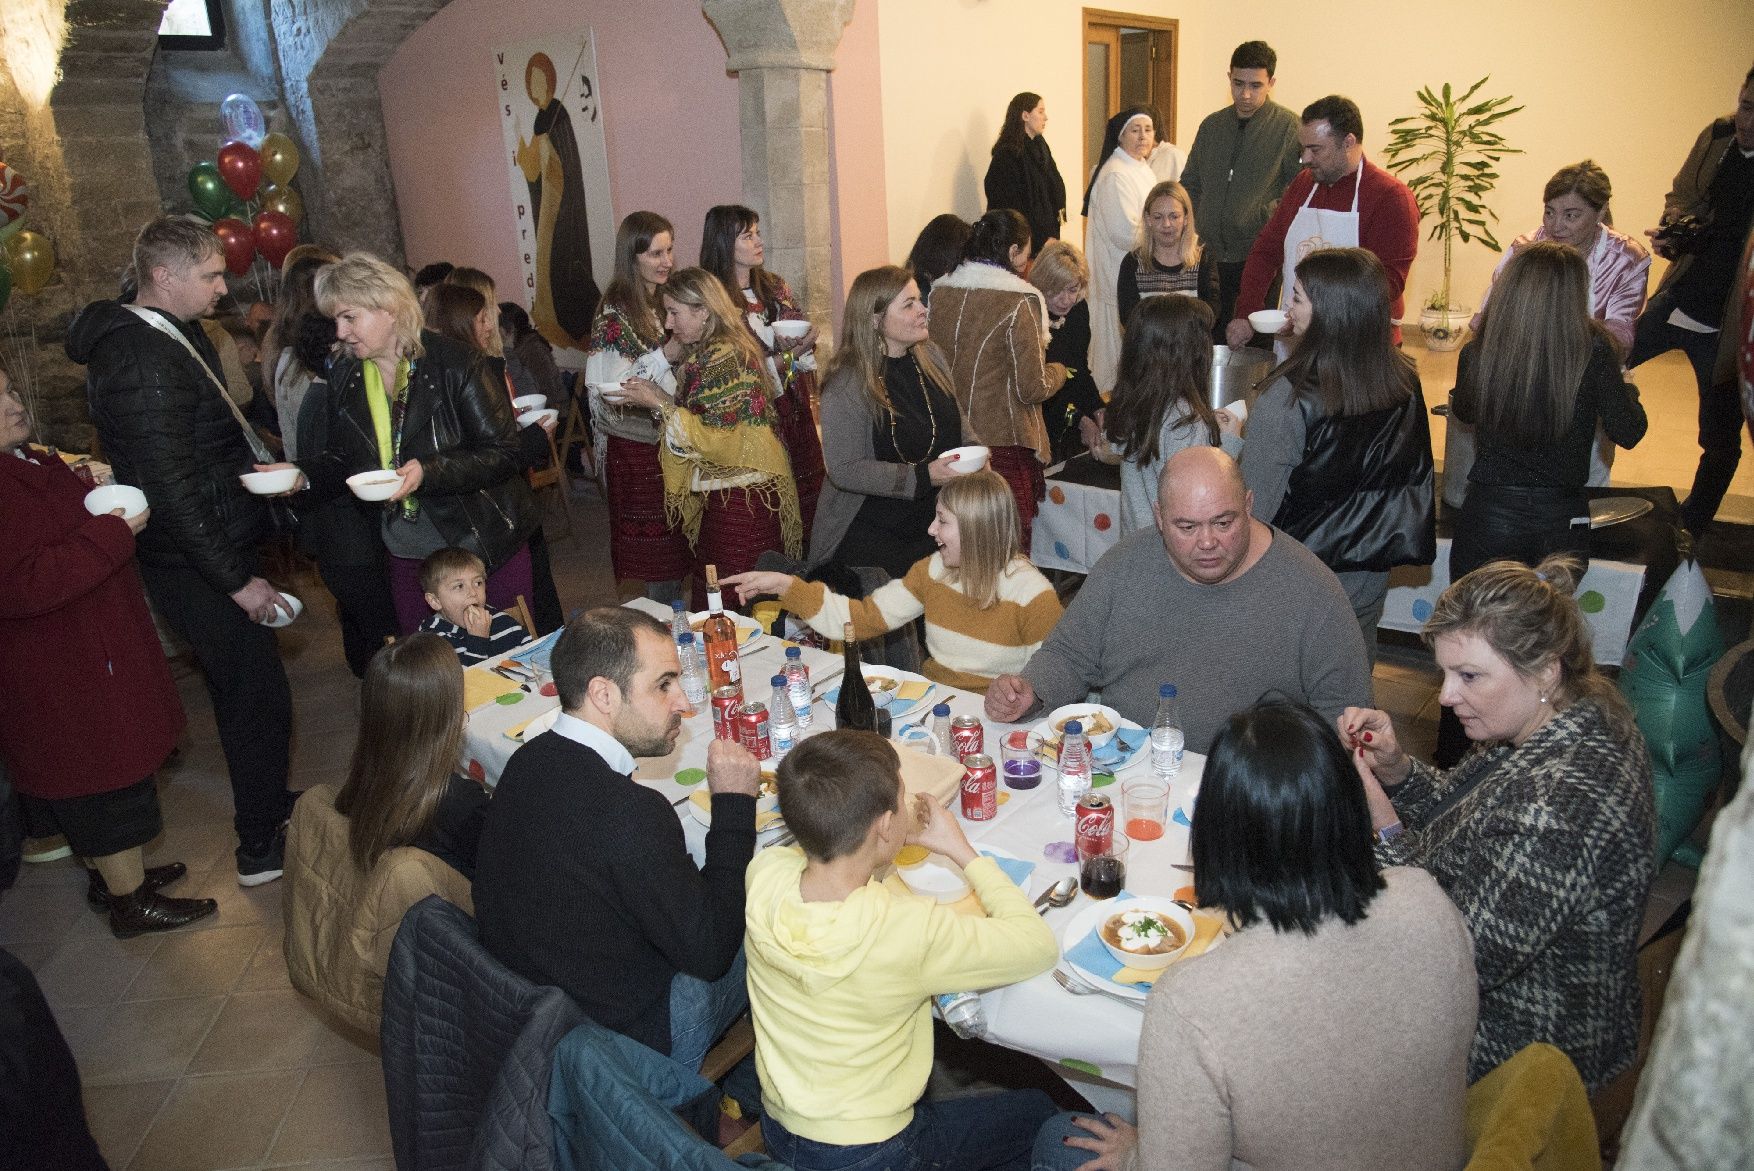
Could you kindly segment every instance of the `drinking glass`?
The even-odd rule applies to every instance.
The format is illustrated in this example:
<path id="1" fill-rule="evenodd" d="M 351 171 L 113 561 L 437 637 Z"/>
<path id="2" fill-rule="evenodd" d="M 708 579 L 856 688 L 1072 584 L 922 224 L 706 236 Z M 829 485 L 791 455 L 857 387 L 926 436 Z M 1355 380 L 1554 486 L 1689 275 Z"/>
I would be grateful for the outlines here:
<path id="1" fill-rule="evenodd" d="M 1099 900 L 1116 897 L 1125 886 L 1128 839 L 1123 833 L 1114 832 L 1107 843 L 1078 844 L 1080 887 L 1088 897 Z"/>
<path id="2" fill-rule="evenodd" d="M 1019 729 L 1005 734 L 1002 743 L 1002 768 L 1004 781 L 1007 787 L 1014 790 L 1028 790 L 1037 787 L 1041 781 L 1042 763 L 1040 756 L 1043 741 L 1039 734 Z"/>
<path id="3" fill-rule="evenodd" d="M 1126 836 L 1134 840 L 1154 840 L 1162 837 L 1167 823 L 1169 802 L 1169 788 L 1157 781 L 1133 781 L 1122 786 L 1123 829 Z"/>

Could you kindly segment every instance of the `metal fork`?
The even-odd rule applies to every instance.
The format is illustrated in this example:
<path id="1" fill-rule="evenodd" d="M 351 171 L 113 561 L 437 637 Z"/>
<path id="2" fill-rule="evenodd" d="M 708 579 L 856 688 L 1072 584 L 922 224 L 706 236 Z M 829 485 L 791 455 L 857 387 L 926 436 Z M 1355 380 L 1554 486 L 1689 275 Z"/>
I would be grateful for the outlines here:
<path id="1" fill-rule="evenodd" d="M 1142 1012 L 1144 1008 L 1144 1003 L 1104 989 L 1087 984 L 1056 966 L 1052 973 L 1055 980 L 1063 989 L 1076 996 L 1100 995 L 1124 1004 Z"/>

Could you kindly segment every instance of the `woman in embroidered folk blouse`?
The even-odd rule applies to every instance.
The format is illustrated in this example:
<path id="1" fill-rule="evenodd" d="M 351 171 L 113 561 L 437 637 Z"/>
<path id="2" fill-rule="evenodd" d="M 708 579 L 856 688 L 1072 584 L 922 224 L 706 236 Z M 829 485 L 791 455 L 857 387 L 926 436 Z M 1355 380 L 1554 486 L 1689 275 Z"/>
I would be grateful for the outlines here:
<path id="1" fill-rule="evenodd" d="M 1445 675 L 1439 701 L 1458 715 L 1475 747 L 1452 769 L 1442 772 L 1404 754 L 1387 714 L 1350 707 L 1338 719 L 1340 734 L 1353 747 L 1369 800 L 1381 864 L 1421 866 L 1437 879 L 1470 924 L 1480 985 L 1479 1019 L 1469 1066 L 1472 1082 L 1533 1041 L 1547 1041 L 1565 1051 L 1593 1092 L 1634 1062 L 1641 1018 L 1635 946 L 1654 869 L 1654 817 L 1648 753 L 1624 698 L 1594 667 L 1591 634 L 1572 596 L 1579 564 L 1559 555 L 1532 569 L 1516 562 L 1496 561 L 1467 575 L 1444 591 L 1423 633 Z"/>
<path id="2" fill-rule="evenodd" d="M 648 597 L 666 602 L 680 596 L 681 580 L 691 572 L 693 562 L 687 539 L 666 517 L 662 474 L 658 457 L 660 426 L 646 410 L 629 407 L 621 393 L 608 390 L 631 376 L 653 377 L 669 368 L 660 349 L 666 339 L 659 296 L 674 267 L 672 224 L 654 212 L 638 211 L 625 217 L 617 230 L 614 275 L 603 296 L 588 345 L 585 375 L 595 432 L 597 465 L 602 471 L 610 513 L 610 557 L 616 580 L 634 583 Z"/>
<path id="3" fill-rule="evenodd" d="M 709 209 L 704 221 L 700 266 L 718 277 L 735 305 L 742 306 L 749 329 L 766 353 L 765 371 L 780 393 L 775 401 L 776 427 L 792 468 L 807 542 L 824 476 L 824 458 L 813 404 L 818 395 L 815 352 L 818 330 L 809 321 L 784 279 L 762 267 L 765 256 L 758 213 L 742 205 L 720 205 Z M 800 323 L 808 327 L 802 336 L 784 336 L 774 326 L 781 321 Z"/>
<path id="4" fill-rule="evenodd" d="M 666 514 L 689 539 L 695 558 L 694 596 L 696 609 L 705 607 L 705 565 L 714 564 L 723 576 L 752 569 L 760 552 L 776 549 L 796 559 L 803 550 L 803 528 L 790 463 L 779 433 L 774 389 L 763 369 L 764 355 L 717 278 L 702 268 L 674 271 L 661 291 L 670 338 L 658 352 L 671 364 L 658 378 L 630 377 L 621 386 L 630 404 L 658 413 L 664 426 L 659 458 L 664 481 Z"/>
<path id="5" fill-rule="evenodd" d="M 963 414 L 965 439 L 990 447 L 989 467 L 1010 482 L 1018 506 L 1023 548 L 1028 549 L 1037 502 L 1046 494 L 1042 468 L 1051 456 L 1051 445 L 1038 407 L 1068 381 L 1067 367 L 1044 359 L 1050 335 L 1045 301 L 1040 291 L 1021 277 L 1031 257 L 1029 225 L 1020 213 L 1010 209 L 990 210 L 976 222 L 959 266 L 935 283 L 929 327 L 930 337 L 949 359 L 954 390 Z"/>

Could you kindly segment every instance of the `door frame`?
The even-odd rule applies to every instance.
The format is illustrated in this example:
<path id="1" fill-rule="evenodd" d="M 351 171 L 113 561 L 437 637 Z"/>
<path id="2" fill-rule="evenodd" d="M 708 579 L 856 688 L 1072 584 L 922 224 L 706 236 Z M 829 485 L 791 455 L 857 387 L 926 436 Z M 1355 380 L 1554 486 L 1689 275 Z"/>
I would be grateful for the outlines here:
<path id="1" fill-rule="evenodd" d="M 1166 99 L 1153 95 L 1164 121 L 1164 131 L 1168 141 L 1177 142 L 1177 99 L 1173 79 L 1179 76 L 1178 61 L 1180 40 L 1178 19 L 1150 16 L 1122 11 L 1087 7 L 1082 9 L 1083 45 L 1102 42 L 1118 48 L 1118 28 L 1138 29 L 1167 34 L 1169 49 L 1167 61 L 1159 57 L 1154 64 L 1154 91 L 1158 76 L 1171 78 Z M 1108 98 L 1110 107 L 1118 105 L 1119 87 L 1119 53 L 1114 50 L 1111 54 L 1111 69 Z M 1083 105 L 1083 125 L 1089 127 L 1088 86 L 1081 84 L 1080 89 Z M 1083 154 L 1087 157 L 1095 150 L 1100 150 L 1100 141 L 1094 144 L 1086 141 Z M 1108 36 L 1097 34 L 1097 30 L 1107 30 Z M 1105 123 L 1109 113 L 1105 109 L 1103 119 Z"/>

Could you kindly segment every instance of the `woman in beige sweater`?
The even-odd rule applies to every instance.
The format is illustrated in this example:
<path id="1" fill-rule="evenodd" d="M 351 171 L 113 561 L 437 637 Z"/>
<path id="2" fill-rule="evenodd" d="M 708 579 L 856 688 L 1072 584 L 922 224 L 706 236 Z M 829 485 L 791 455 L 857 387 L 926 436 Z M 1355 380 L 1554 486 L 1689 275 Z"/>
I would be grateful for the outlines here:
<path id="1" fill-rule="evenodd" d="M 1268 703 L 1232 717 L 1212 745 L 1194 812 L 1191 846 L 1199 903 L 1224 910 L 1237 930 L 1221 948 L 1168 969 L 1148 997 L 1140 1040 L 1137 1129 L 1117 1117 L 1063 1115 L 1045 1125 L 1036 1144 L 1034 1168 L 1256 1169 L 1454 1171 L 1466 1161 L 1464 1115 L 1469 1047 L 1476 1019 L 1476 979 L 1468 927 L 1429 874 L 1413 868 L 1376 869 L 1369 812 L 1358 774 L 1331 726 L 1305 705 Z"/>
<path id="2" fill-rule="evenodd" d="M 929 326 L 930 337 L 949 360 L 954 391 L 962 414 L 964 440 L 990 447 L 989 466 L 1007 480 L 1017 501 L 1023 549 L 1028 552 L 1037 503 L 1045 494 L 1043 469 L 1052 452 L 1039 407 L 1068 380 L 1067 367 L 1044 360 L 1050 331 L 1042 293 L 1021 277 L 1031 258 L 1030 228 L 1021 214 L 1011 209 L 994 209 L 975 222 L 960 266 L 934 283 Z"/>

